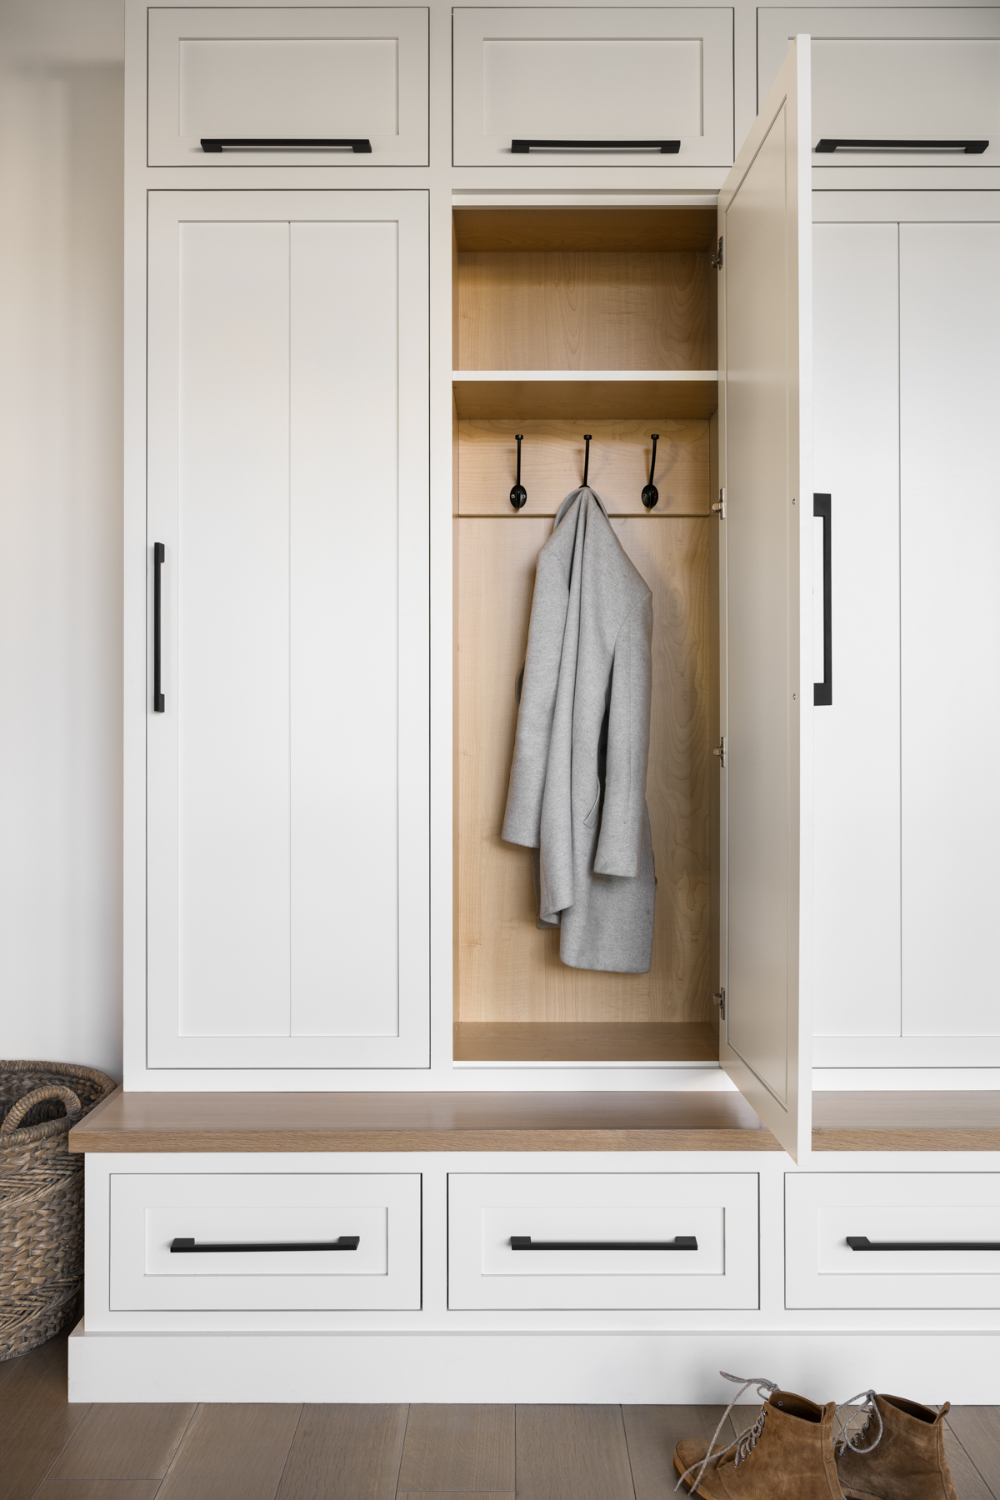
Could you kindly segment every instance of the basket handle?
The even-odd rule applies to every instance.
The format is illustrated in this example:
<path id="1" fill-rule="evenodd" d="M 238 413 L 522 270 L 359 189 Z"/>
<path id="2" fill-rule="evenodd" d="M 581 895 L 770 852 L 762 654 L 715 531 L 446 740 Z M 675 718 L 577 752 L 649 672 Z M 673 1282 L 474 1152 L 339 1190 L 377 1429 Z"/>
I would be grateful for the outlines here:
<path id="1" fill-rule="evenodd" d="M 12 1106 L 0 1124 L 0 1134 L 7 1135 L 18 1129 L 22 1120 L 35 1104 L 51 1099 L 59 1099 L 65 1104 L 67 1117 L 82 1114 L 82 1108 L 78 1096 L 68 1087 L 57 1085 L 46 1085 L 35 1089 L 22 1097 Z"/>

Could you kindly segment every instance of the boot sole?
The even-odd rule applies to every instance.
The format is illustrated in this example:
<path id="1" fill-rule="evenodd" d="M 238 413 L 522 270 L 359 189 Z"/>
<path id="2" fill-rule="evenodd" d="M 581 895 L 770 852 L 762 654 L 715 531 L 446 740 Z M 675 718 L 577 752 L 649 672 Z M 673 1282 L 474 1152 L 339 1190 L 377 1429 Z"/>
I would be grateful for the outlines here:
<path id="1" fill-rule="evenodd" d="M 681 1492 L 679 1493 L 694 1497 L 694 1500 L 720 1500 L 719 1495 L 706 1490 L 700 1485 L 695 1489 L 691 1488 L 694 1475 L 685 1480 Z M 675 1471 L 679 1475 L 683 1473 L 675 1459 L 674 1463 Z"/>

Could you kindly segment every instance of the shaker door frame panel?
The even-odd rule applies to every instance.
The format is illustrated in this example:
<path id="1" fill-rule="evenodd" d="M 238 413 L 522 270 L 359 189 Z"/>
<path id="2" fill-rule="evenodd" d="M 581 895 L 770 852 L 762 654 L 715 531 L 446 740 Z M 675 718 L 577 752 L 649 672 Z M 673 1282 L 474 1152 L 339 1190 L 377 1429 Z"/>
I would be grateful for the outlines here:
<path id="1" fill-rule="evenodd" d="M 429 9 L 424 6 L 291 6 L 275 7 L 150 7 L 148 13 L 148 165 L 152 167 L 245 168 L 304 166 L 362 170 L 376 166 L 428 166 Z M 382 101 L 384 112 L 396 114 L 395 132 L 371 130 L 372 119 L 335 119 L 331 122 L 299 116 L 277 131 L 273 108 L 260 127 L 247 130 L 239 117 L 228 128 L 221 114 L 193 135 L 182 135 L 182 43 L 201 41 L 209 45 L 298 42 L 395 43 L 395 57 L 386 56 L 386 75 L 392 70 L 395 99 Z M 200 137 L 308 138 L 318 134 L 323 137 L 369 138 L 371 154 L 347 151 L 240 151 L 236 154 L 206 154 L 200 147 Z"/>
<path id="2" fill-rule="evenodd" d="M 457 167 L 514 167 L 565 171 L 587 168 L 727 167 L 733 160 L 733 9 L 724 7 L 519 7 L 456 6 L 453 12 L 453 164 Z M 678 41 L 700 46 L 700 115 L 703 134 L 686 136 L 665 125 L 653 133 L 681 139 L 678 155 L 664 155 L 649 151 L 589 151 L 512 155 L 511 136 L 533 136 L 534 124 L 507 118 L 504 130 L 487 130 L 486 65 L 485 50 L 488 43 L 538 42 L 548 44 L 609 41 L 619 42 Z M 602 139 L 607 127 L 588 125 L 585 131 L 561 126 L 556 132 L 546 127 L 544 137 Z M 609 76 L 610 63 L 606 48 L 600 55 L 605 93 L 613 93 L 617 80 Z M 627 124 L 613 132 L 619 137 L 646 139 L 651 130 Z M 637 81 L 621 80 L 622 85 L 633 99 Z M 558 94 L 560 79 L 550 80 L 550 86 Z"/>
<path id="3" fill-rule="evenodd" d="M 719 293 L 720 469 L 728 508 L 722 536 L 722 726 L 728 767 L 722 772 L 723 856 L 727 918 L 720 958 L 727 1009 L 719 1048 L 721 1064 L 794 1159 L 811 1150 L 811 841 L 813 536 L 811 471 L 812 221 L 809 151 L 810 43 L 804 35 L 796 40 L 719 196 L 719 223 L 724 250 Z M 782 459 L 762 481 L 766 422 Z M 771 566 L 770 590 L 760 582 L 763 566 Z"/>
<path id="4" fill-rule="evenodd" d="M 428 201 L 424 190 L 165 191 L 149 193 L 149 471 L 147 559 L 147 674 L 151 671 L 152 648 L 151 543 L 168 540 L 164 585 L 165 665 L 169 664 L 177 614 L 172 613 L 171 547 L 163 526 L 176 527 L 178 495 L 178 323 L 179 227 L 181 223 L 283 224 L 332 223 L 389 223 L 396 226 L 399 318 L 397 356 L 398 464 L 398 727 L 397 786 L 386 791 L 398 801 L 398 1029 L 395 1035 L 295 1036 L 290 1013 L 287 1030 L 276 1035 L 179 1035 L 177 941 L 164 943 L 153 927 L 161 911 L 176 935 L 177 871 L 159 869 L 147 847 L 147 946 L 173 956 L 147 960 L 147 1068 L 234 1070 L 429 1067 L 429 896 L 426 877 L 429 841 L 428 418 Z M 176 754 L 161 747 L 177 730 L 171 723 L 171 685 L 167 671 L 167 713 L 151 713 L 151 675 L 146 682 L 147 778 L 177 777 Z M 147 838 L 177 848 L 176 794 L 162 800 L 149 780 L 147 794 Z M 372 929 L 361 941 L 378 941 L 377 893 L 373 893 Z"/>
<path id="5" fill-rule="evenodd" d="M 758 95 L 767 88 L 792 36 L 803 30 L 812 36 L 815 125 L 812 147 L 821 137 L 890 139 L 989 138 L 989 148 L 982 154 L 916 152 L 812 153 L 812 165 L 818 169 L 836 167 L 982 170 L 1000 163 L 1000 104 L 989 110 L 990 86 L 987 67 L 979 80 L 969 80 L 968 71 L 978 43 L 989 42 L 1000 53 L 1000 7 L 993 5 L 966 7 L 872 7 L 848 5 L 833 7 L 761 7 L 758 11 Z M 899 53 L 876 57 L 871 50 L 895 43 L 902 47 L 941 44 L 935 54 L 926 53 L 907 78 Z M 837 90 L 844 63 L 829 52 L 827 47 L 856 48 L 852 91 Z M 949 70 L 947 58 L 949 44 L 970 44 L 966 59 Z M 833 109 L 828 100 L 846 92 L 845 113 Z M 970 110 L 956 129 L 952 110 Z M 950 70 L 950 98 L 941 87 Z M 846 112 L 857 109 L 859 99 L 864 101 L 861 117 Z M 927 87 L 933 77 L 936 89 Z"/>

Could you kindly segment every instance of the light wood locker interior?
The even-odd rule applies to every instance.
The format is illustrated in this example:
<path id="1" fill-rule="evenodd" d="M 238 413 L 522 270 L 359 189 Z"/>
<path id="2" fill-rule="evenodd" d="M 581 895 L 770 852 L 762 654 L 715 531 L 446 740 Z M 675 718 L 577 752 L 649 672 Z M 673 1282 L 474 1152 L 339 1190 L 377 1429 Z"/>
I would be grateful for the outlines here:
<path id="1" fill-rule="evenodd" d="M 702 1061 L 717 1059 L 718 846 L 719 704 L 717 453 L 715 209 L 511 209 L 457 209 L 454 216 L 455 648 L 455 1060 Z M 515 679 L 524 659 L 536 561 L 561 501 L 582 482 L 586 433 L 591 434 L 589 482 L 604 501 L 623 546 L 652 590 L 654 618 L 652 716 L 647 792 L 658 881 L 652 967 L 646 976 L 569 969 L 559 959 L 559 933 L 537 931 L 528 851 L 500 840 L 516 724 Z M 652 512 L 640 500 L 649 472 L 652 433 L 658 434 L 655 480 L 660 499 Z M 516 476 L 516 432 L 523 435 L 521 478 L 529 497 L 520 512 L 508 500 Z"/>

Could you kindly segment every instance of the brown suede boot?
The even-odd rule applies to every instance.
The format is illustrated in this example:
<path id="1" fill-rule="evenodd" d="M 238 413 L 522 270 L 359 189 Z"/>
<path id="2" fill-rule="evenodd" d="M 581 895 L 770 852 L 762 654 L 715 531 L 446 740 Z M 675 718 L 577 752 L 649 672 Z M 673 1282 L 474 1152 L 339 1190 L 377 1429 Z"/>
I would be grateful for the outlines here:
<path id="1" fill-rule="evenodd" d="M 945 1454 L 943 1418 L 951 1407 L 947 1402 L 938 1413 L 906 1399 L 872 1393 L 875 1410 L 882 1423 L 881 1436 L 864 1445 L 837 1447 L 837 1466 L 839 1478 L 847 1500 L 958 1500 Z M 863 1434 L 868 1435 L 873 1425 L 870 1417 Z"/>
<path id="2" fill-rule="evenodd" d="M 684 1489 L 703 1500 L 842 1500 L 834 1453 L 834 1402 L 822 1407 L 792 1393 L 773 1390 L 753 1427 L 721 1454 L 716 1452 L 699 1474 L 710 1445 L 700 1440 L 682 1440 L 675 1449 L 674 1466 L 684 1478 Z"/>

